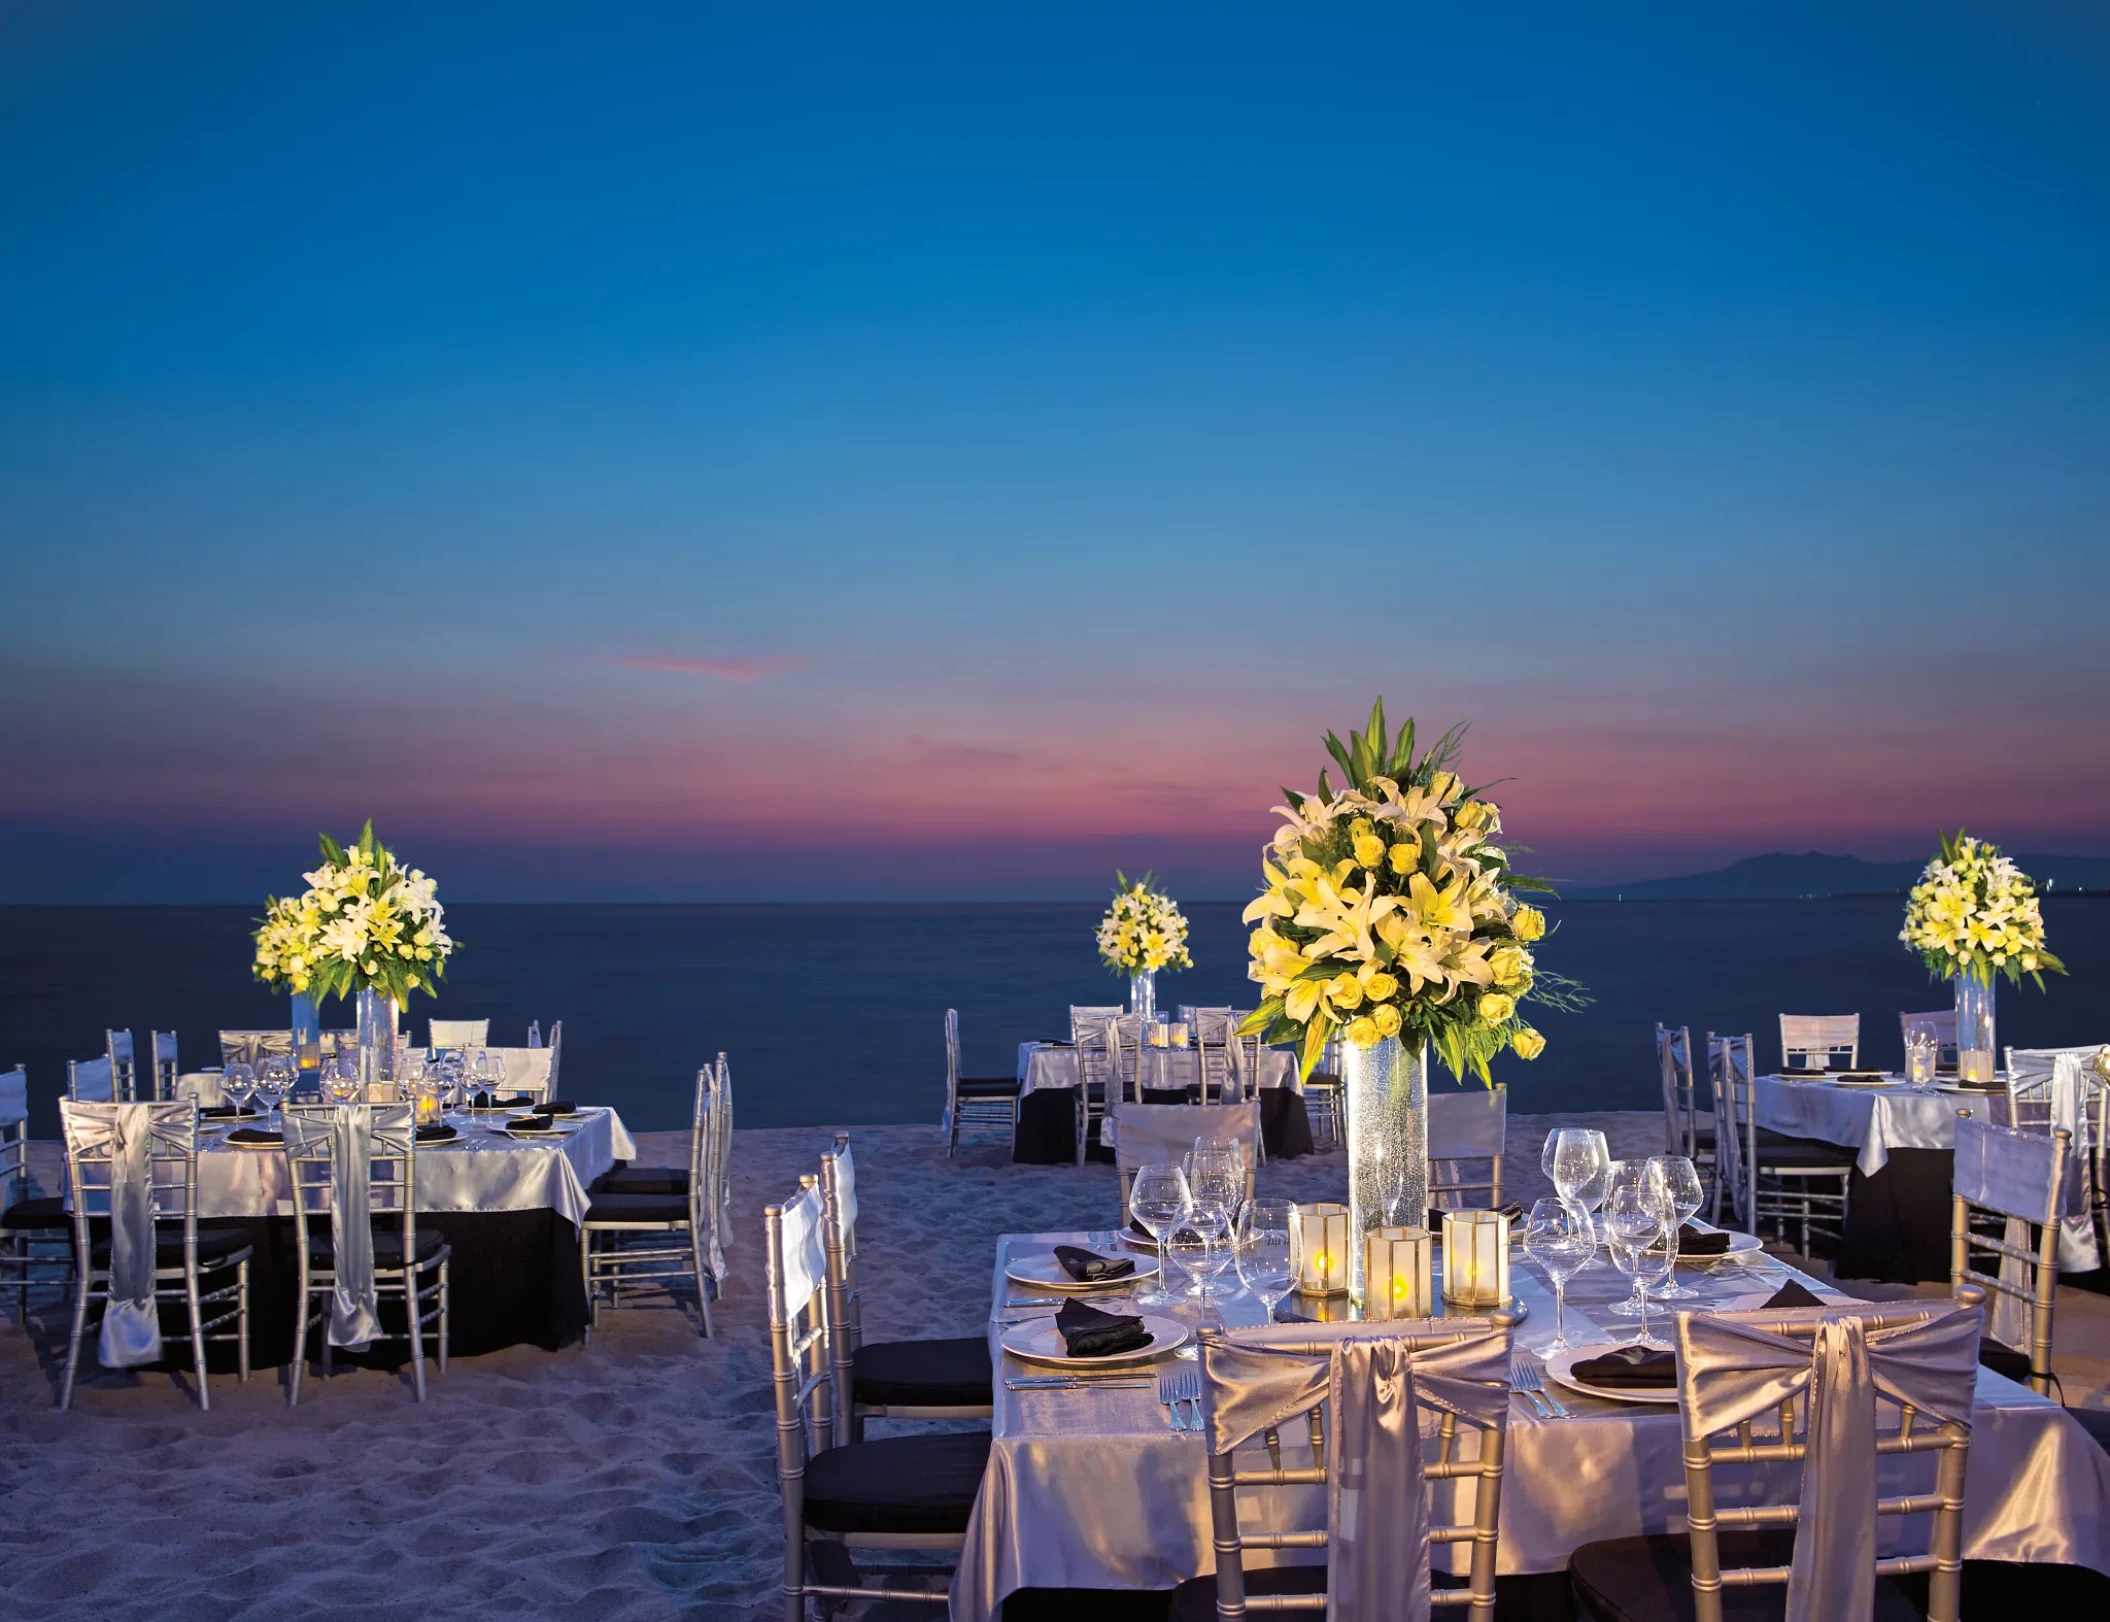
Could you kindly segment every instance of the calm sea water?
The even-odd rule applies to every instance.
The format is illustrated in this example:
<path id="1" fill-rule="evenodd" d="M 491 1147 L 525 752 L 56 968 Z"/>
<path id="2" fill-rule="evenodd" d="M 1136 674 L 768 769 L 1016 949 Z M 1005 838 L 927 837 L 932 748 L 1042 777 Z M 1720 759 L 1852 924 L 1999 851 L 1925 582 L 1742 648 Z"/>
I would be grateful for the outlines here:
<path id="1" fill-rule="evenodd" d="M 959 1008 L 969 1073 L 1011 1074 L 1019 1040 L 1065 1034 L 1068 1004 L 1119 1002 L 1126 987 L 1095 964 L 1095 904 L 965 906 L 458 905 L 449 924 L 464 943 L 439 1001 L 417 1000 L 409 1019 L 420 1036 L 428 1014 L 492 1018 L 497 1040 L 519 1044 L 530 1019 L 565 1021 L 565 1091 L 614 1104 L 639 1129 L 685 1126 L 695 1069 L 721 1048 L 730 1055 L 741 1125 L 872 1124 L 936 1119 L 943 1088 L 942 1010 Z M 1762 1063 L 1777 1052 L 1778 1013 L 1862 1013 L 1865 1063 L 1901 1064 L 1898 1010 L 1942 1007 L 1948 999 L 1896 940 L 1901 900 L 1875 896 L 1798 902 L 1562 903 L 1541 962 L 1587 983 L 1596 1002 L 1582 1013 L 1542 1015 L 1549 1051 L 1532 1065 L 1508 1057 L 1496 1067 L 1519 1112 L 1654 1106 L 1653 1023 L 1756 1034 Z M 53 1135 L 66 1058 L 99 1054 L 106 1025 L 177 1030 L 185 1068 L 217 1062 L 216 1029 L 286 1024 L 285 1002 L 248 979 L 253 908 L 235 907 L 0 907 L 0 1065 L 28 1064 L 37 1134 Z M 2110 1039 L 2110 898 L 2048 899 L 2048 934 L 2073 972 L 2044 993 L 2001 987 L 2000 1041 L 2045 1046 Z M 1189 905 L 1196 970 L 1160 978 L 1159 1003 L 1248 1004 L 1243 929 L 1235 904 Z M 351 1023 L 332 1005 L 325 1023 Z"/>

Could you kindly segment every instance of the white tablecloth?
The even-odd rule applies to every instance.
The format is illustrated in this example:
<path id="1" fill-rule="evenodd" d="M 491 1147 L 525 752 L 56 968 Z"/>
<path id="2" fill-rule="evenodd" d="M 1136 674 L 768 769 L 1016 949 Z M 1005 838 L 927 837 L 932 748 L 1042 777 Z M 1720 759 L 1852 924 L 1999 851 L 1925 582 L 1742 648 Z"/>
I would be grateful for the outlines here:
<path id="1" fill-rule="evenodd" d="M 950 1594 L 953 1622 L 988 1622 L 1009 1592 L 1025 1587 L 1164 1589 L 1214 1568 L 1204 1449 L 1198 1437 L 1172 1433 L 1154 1388 L 1077 1392 L 1004 1390 L 1001 1378 L 1034 1371 L 995 1350 L 1002 1325 L 991 1325 L 998 1375 L 992 1451 Z M 1610 1403 L 1563 1390 L 1548 1382 L 1573 1417 L 1547 1421 L 1513 1398 L 1502 1497 L 1499 1568 L 1504 1573 L 1558 1571 L 1579 1543 L 1683 1528 L 1682 1428 L 1677 1407 Z M 2056 1403 L 1981 1369 L 1966 1489 L 1965 1558 L 2082 1564 L 2110 1574 L 2110 1459 Z M 1584 1344 L 1631 1338 L 1634 1325 L 1602 1311 L 1629 1286 L 1607 1265 L 1581 1273 L 1569 1285 L 1567 1326 L 1570 1339 Z M 1758 1264 L 1680 1271 L 1712 1300 L 1770 1292 L 1793 1276 L 1827 1300 L 1846 1298 L 1768 1257 Z M 1519 1347 L 1538 1349 L 1554 1335 L 1552 1293 L 1535 1267 L 1517 1256 L 1511 1284 L 1530 1312 L 1517 1334 Z M 1777 1501 L 1792 1488 L 1793 1472 L 1777 1467 L 1754 1476 L 1755 1494 L 1729 1469 L 1717 1473 L 1724 1502 Z M 1004 1236 L 998 1243 L 994 1300 L 1013 1291 L 1003 1273 L 1011 1253 L 1044 1253 L 1055 1241 L 1104 1245 L 1107 1235 Z M 1887 1457 L 1880 1468 L 1884 1494 L 1931 1491 L 1933 1457 Z M 1258 1303 L 1234 1294 L 1222 1311 L 1232 1324 L 1258 1322 Z M 1323 1524 L 1321 1489 L 1310 1489 L 1298 1524 Z"/>
<path id="2" fill-rule="evenodd" d="M 1954 1150 L 1954 1119 L 1957 1108 L 1970 1108 L 1975 1118 L 2007 1122 L 2005 1093 L 1959 1093 L 1902 1084 L 1888 1087 L 1853 1087 L 1818 1081 L 1789 1081 L 1764 1075 L 1754 1080 L 1754 1115 L 1758 1126 L 1786 1135 L 1816 1139 L 1858 1149 L 1857 1164 L 1865 1175 L 1875 1175 L 1887 1162 L 1889 1150 L 1895 1147 Z"/>
<path id="3" fill-rule="evenodd" d="M 586 1187 L 618 1159 L 633 1160 L 637 1151 L 633 1140 L 613 1109 L 587 1109 L 562 1140 L 529 1140 L 510 1137 L 494 1126 L 473 1125 L 452 1145 L 420 1146 L 416 1162 L 418 1210 L 440 1212 L 505 1211 L 551 1207 L 577 1225 L 588 1207 Z M 290 1174 L 283 1154 L 276 1149 L 229 1148 L 221 1132 L 202 1130 L 198 1163 L 198 1211 L 202 1218 L 249 1217 L 292 1214 Z"/>
<path id="4" fill-rule="evenodd" d="M 1075 1089 L 1079 1084 L 1080 1066 L 1077 1048 L 1025 1041 L 1018 1046 L 1018 1074 L 1022 1096 L 1043 1088 Z M 1143 1048 L 1143 1086 L 1155 1088 L 1195 1087 L 1200 1083 L 1200 1055 L 1196 1049 Z M 1259 1084 L 1263 1089 L 1296 1085 L 1295 1056 L 1286 1050 L 1263 1048 L 1258 1059 Z"/>

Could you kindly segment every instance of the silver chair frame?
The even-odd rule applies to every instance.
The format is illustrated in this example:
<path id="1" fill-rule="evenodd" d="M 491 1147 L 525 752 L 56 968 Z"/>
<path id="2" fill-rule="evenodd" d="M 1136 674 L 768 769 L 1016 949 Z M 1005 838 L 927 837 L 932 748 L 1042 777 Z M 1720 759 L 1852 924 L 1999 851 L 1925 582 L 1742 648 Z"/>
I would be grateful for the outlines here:
<path id="1" fill-rule="evenodd" d="M 73 1284 L 73 1252 L 70 1232 L 57 1229 L 19 1229 L 5 1234 L 5 1248 L 0 1248 L 0 1274 L 13 1273 L 12 1282 L 0 1281 L 16 1293 L 16 1322 L 26 1328 L 30 1289 L 52 1285 L 70 1292 Z M 24 1099 L 24 1115 L 11 1122 L 0 1116 L 0 1211 L 29 1195 L 27 1088 L 26 1066 L 19 1064 L 0 1078 L 13 1077 Z M 32 1275 L 39 1269 L 55 1269 L 54 1276 L 43 1280 Z M 51 1254 L 37 1254 L 34 1247 L 41 1245 L 54 1247 Z"/>
<path id="2" fill-rule="evenodd" d="M 406 1320 L 405 1336 L 413 1345 L 413 1389 L 416 1402 L 426 1399 L 425 1329 L 433 1326 L 438 1372 L 447 1373 L 451 1340 L 451 1246 L 443 1242 L 433 1255 L 420 1261 L 416 1253 L 416 1168 L 415 1109 L 413 1105 L 286 1106 L 281 1115 L 288 1126 L 285 1156 L 291 1178 L 299 1270 L 299 1303 L 287 1394 L 289 1408 L 298 1404 L 305 1367 L 307 1335 L 312 1325 L 321 1335 L 321 1377 L 331 1377 L 334 1352 L 327 1333 L 328 1301 L 336 1286 L 335 1255 L 327 1267 L 314 1263 L 310 1249 L 311 1217 L 321 1214 L 328 1232 L 333 1155 L 329 1121 L 336 1107 L 365 1108 L 373 1112 L 368 1178 L 370 1208 L 378 1215 L 399 1215 L 403 1265 L 387 1268 L 376 1257 L 373 1268 L 377 1297 L 404 1301 Z M 375 1163 L 389 1167 L 390 1177 L 378 1182 L 372 1178 Z M 295 1122 L 319 1135 L 309 1139 Z"/>
<path id="3" fill-rule="evenodd" d="M 947 1071 L 946 1118 L 948 1135 L 947 1154 L 950 1160 L 956 1150 L 962 1126 L 969 1124 L 1003 1126 L 1015 1132 L 1020 1114 L 1020 1094 L 1015 1091 L 1008 1096 L 986 1095 L 963 1098 L 960 1094 L 960 1043 L 957 1010 L 947 1008 L 943 1021 Z"/>
<path id="4" fill-rule="evenodd" d="M 673 1292 L 673 1286 L 686 1279 L 695 1286 L 701 1336 L 708 1338 L 713 1334 L 711 1298 L 716 1279 L 708 1251 L 714 1224 L 722 1221 L 723 1202 L 719 1182 L 724 1168 L 730 1130 L 720 1130 L 719 1081 L 716 1065 L 698 1071 L 689 1155 L 689 1185 L 686 1214 L 680 1218 L 593 1216 L 590 1207 L 579 1231 L 581 1275 L 589 1312 L 589 1328 L 598 1327 L 603 1284 L 612 1305 L 620 1306 L 626 1290 Z M 610 1241 L 597 1247 L 596 1237 Z M 642 1238 L 643 1244 L 623 1243 Z"/>
<path id="5" fill-rule="evenodd" d="M 1951 1286 L 1957 1295 L 1967 1286 L 2023 1302 L 2030 1309 L 2030 1385 L 2041 1395 L 2050 1396 L 2053 1384 L 2051 1361 L 2058 1268 L 2059 1223 L 2062 1187 L 2068 1169 L 2072 1136 L 2062 1129 L 2049 1133 L 2053 1144 L 2053 1173 L 2044 1209 L 2036 1212 L 2009 1211 L 1952 1193 Z M 2039 1242 L 2035 1252 L 2009 1243 L 2004 1238 L 1973 1228 L 1973 1217 L 2005 1219 L 2011 1215 L 2038 1226 Z M 2030 1283 L 2026 1290 L 1972 1265 L 1974 1254 L 2014 1259 L 2029 1269 Z M 1967 1108 L 1955 1112 L 1959 1121 L 1973 1118 Z"/>
<path id="6" fill-rule="evenodd" d="M 248 1337 L 250 1245 L 203 1264 L 198 1256 L 197 1199 L 197 1110 L 193 1100 L 130 1106 L 150 1109 L 149 1171 L 155 1230 L 166 1220 L 182 1223 L 183 1261 L 175 1267 L 154 1266 L 155 1302 L 182 1301 L 187 1310 L 188 1332 L 164 1332 L 163 1340 L 190 1343 L 200 1410 L 211 1408 L 205 1346 L 210 1342 L 233 1340 L 238 1348 L 238 1379 L 245 1384 L 250 1376 Z M 70 1409 L 91 1301 L 110 1301 L 111 1267 L 95 1265 L 91 1219 L 108 1216 L 113 1156 L 109 1149 L 84 1149 L 64 1124 L 70 1112 L 99 1113 L 129 1106 L 67 1100 L 60 1104 L 72 1206 L 76 1270 L 74 1310 L 58 1409 Z M 201 1288 L 201 1277 L 233 1272 L 234 1283 Z"/>
<path id="7" fill-rule="evenodd" d="M 1813 1230 L 1836 1238 L 1842 1233 L 1854 1156 L 1841 1146 L 1838 1164 L 1811 1167 L 1765 1166 L 1755 1118 L 1755 1058 L 1750 1034 L 1721 1036 L 1709 1031 L 1707 1039 L 1716 1115 L 1717 1153 L 1721 1160 L 1712 1220 L 1719 1222 L 1721 1192 L 1726 1183 L 1746 1232 L 1758 1234 L 1760 1221 L 1771 1218 L 1784 1238 L 1790 1223 L 1799 1224 L 1799 1253 L 1807 1255 Z M 1837 1181 L 1836 1193 L 1810 1186 L 1821 1179 Z"/>
<path id="8" fill-rule="evenodd" d="M 1429 1198 L 1432 1207 L 1443 1208 L 1451 1196 L 1462 1198 L 1476 1194 L 1486 1195 L 1485 1209 L 1499 1209 L 1502 1204 L 1504 1150 L 1498 1149 L 1491 1155 L 1477 1149 L 1463 1154 L 1445 1154 L 1446 1145 L 1440 1138 L 1441 1125 L 1437 1119 L 1438 1099 L 1466 1098 L 1478 1103 L 1483 1095 L 1466 1092 L 1431 1094 L 1426 1143 L 1430 1171 Z M 1492 1101 L 1483 1105 L 1501 1121 L 1501 1138 L 1506 1140 L 1507 1092 L 1506 1083 L 1499 1083 L 1485 1096 Z M 1483 1162 L 1488 1164 L 1488 1176 L 1481 1178 L 1469 1176 L 1466 1167 Z"/>
<path id="9" fill-rule="evenodd" d="M 1246 1595 L 1243 1550 L 1326 1549 L 1330 1543 L 1327 1528 L 1256 1531 L 1241 1529 L 1238 1489 L 1326 1486 L 1325 1395 L 1261 1433 L 1269 1461 L 1266 1469 L 1238 1469 L 1235 1454 L 1209 1454 L 1207 1464 L 1216 1567 L 1217 1613 L 1222 1622 L 1236 1622 L 1250 1611 L 1325 1611 L 1328 1595 Z M 1431 1510 L 1427 1531 L 1430 1544 L 1470 1543 L 1471 1557 L 1468 1588 L 1431 1590 L 1431 1607 L 1468 1607 L 1473 1622 L 1491 1622 L 1494 1616 L 1501 1483 L 1505 1465 L 1507 1404 L 1501 1421 L 1492 1425 L 1464 1425 L 1479 1436 L 1477 1456 L 1467 1463 L 1456 1456 L 1460 1423 L 1456 1415 L 1442 1411 L 1436 1437 L 1436 1459 L 1423 1465 L 1424 1482 L 1476 1479 L 1474 1517 L 1470 1525 L 1444 1522 Z M 1415 1351 L 1492 1334 L 1505 1341 L 1504 1366 L 1515 1319 L 1498 1311 L 1484 1320 L 1460 1319 L 1446 1325 L 1432 1320 L 1383 1326 Z M 1288 1420 L 1305 1419 L 1309 1445 L 1317 1463 L 1308 1467 L 1284 1467 L 1280 1435 Z M 1269 1342 L 1318 1357 L 1331 1350 L 1327 1342 L 1315 1342 L 1301 1348 Z M 1226 1339 L 1221 1329 L 1202 1329 L 1203 1341 Z M 1202 1379 L 1209 1380 L 1204 1358 Z"/>

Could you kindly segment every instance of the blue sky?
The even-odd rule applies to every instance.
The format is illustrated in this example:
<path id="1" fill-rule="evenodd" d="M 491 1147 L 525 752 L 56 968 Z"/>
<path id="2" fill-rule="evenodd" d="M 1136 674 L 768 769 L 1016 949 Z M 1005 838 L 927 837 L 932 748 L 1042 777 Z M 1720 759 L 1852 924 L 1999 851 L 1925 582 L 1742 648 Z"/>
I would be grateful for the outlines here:
<path id="1" fill-rule="evenodd" d="M 2110 22 L 2087 6 L 1512 7 L 1485 14 L 1255 8 L 825 9 L 292 8 L 250 5 L 10 8 L 0 36 L 0 447 L 0 590 L 15 608 L 0 663 L 0 899 L 246 896 L 325 828 L 376 816 L 398 844 L 445 853 L 474 895 L 1089 895 L 1118 863 L 1224 896 L 1245 890 L 1277 784 L 1315 775 L 1320 732 L 1357 721 L 1374 693 L 1436 725 L 1472 718 L 1476 771 L 1509 778 L 1510 823 L 1565 877 L 1643 877 L 1782 846 L 1906 856 L 1960 820 L 2032 848 L 2110 851 L 2110 660 L 2100 628 L 2110 578 Z"/>

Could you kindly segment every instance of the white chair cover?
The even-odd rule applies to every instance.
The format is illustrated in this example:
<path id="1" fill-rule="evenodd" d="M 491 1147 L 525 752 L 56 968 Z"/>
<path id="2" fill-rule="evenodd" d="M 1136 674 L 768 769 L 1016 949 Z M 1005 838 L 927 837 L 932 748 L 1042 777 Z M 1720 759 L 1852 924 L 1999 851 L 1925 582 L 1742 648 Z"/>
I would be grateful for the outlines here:
<path id="1" fill-rule="evenodd" d="M 554 1050 L 546 1048 L 505 1048 L 489 1047 L 484 1051 L 501 1057 L 505 1067 L 505 1078 L 499 1089 L 501 1096 L 516 1093 L 527 1094 L 539 1103 L 551 1097 L 551 1067 Z"/>
<path id="2" fill-rule="evenodd" d="M 1154 1163 L 1180 1163 L 1198 1137 L 1232 1139 L 1241 1144 L 1249 1174 L 1259 1163 L 1260 1139 L 1258 1102 L 1213 1105 L 1137 1104 L 1116 1101 L 1107 1112 L 1115 1142 L 1117 1166 L 1121 1170 Z"/>
<path id="3" fill-rule="evenodd" d="M 2057 1146 L 2051 1138 L 1989 1123 L 1973 1117 L 1958 1117 L 1952 1189 L 1957 1196 L 2006 1216 L 2002 1237 L 2006 1244 L 2025 1251 L 2032 1249 L 2029 1225 L 2046 1223 L 2057 1214 L 2085 1210 L 2077 1147 L 2070 1150 L 2062 1190 L 2054 1191 L 2051 1185 Z M 2021 1292 L 2019 1297 L 1992 1291 L 1987 1334 L 2004 1345 L 2028 1348 L 2032 1325 L 2032 1269 L 2018 1257 L 2002 1254 L 1999 1272 L 2001 1282 Z"/>
<path id="4" fill-rule="evenodd" d="M 836 1188 L 839 1211 L 845 1239 L 854 1233 L 858 1212 L 854 1167 L 850 1144 L 846 1142 L 834 1154 L 836 1165 Z"/>
<path id="5" fill-rule="evenodd" d="M 1437 1327 L 1429 1322 L 1279 1326 L 1205 1338 L 1201 1345 L 1204 1420 L 1209 1450 L 1222 1455 L 1310 1406 L 1323 1392 L 1332 1407 L 1327 1439 L 1329 1577 L 1326 1611 L 1329 1622 L 1425 1622 L 1430 1614 L 1430 1563 L 1420 1410 L 1425 1404 L 1476 1425 L 1497 1424 L 1505 1417 L 1510 1395 L 1509 1336 L 1501 1331 L 1455 1339 L 1415 1352 L 1405 1335 Z"/>
<path id="6" fill-rule="evenodd" d="M 108 1103 L 113 1101 L 111 1059 L 106 1055 L 92 1060 L 69 1061 L 69 1095 L 78 1101 Z"/>
<path id="7" fill-rule="evenodd" d="M 220 1030 L 218 1034 L 224 1064 L 239 1061 L 256 1067 L 265 1056 L 291 1056 L 294 1051 L 294 1037 L 292 1029 L 282 1030 Z"/>
<path id="8" fill-rule="evenodd" d="M 60 1108 L 70 1155 L 99 1154 L 107 1147 L 110 1155 L 110 1205 L 111 1255 L 109 1292 L 99 1332 L 98 1357 L 105 1368 L 135 1367 L 159 1361 L 163 1347 L 155 1295 L 156 1244 L 152 1152 L 155 1111 L 172 1111 L 166 1104 L 65 1101 Z"/>
<path id="9" fill-rule="evenodd" d="M 429 1045 L 434 1050 L 454 1049 L 473 1046 L 486 1046 L 488 1041 L 489 1019 L 473 1020 L 450 1020 L 432 1019 L 428 1025 Z"/>
<path id="10" fill-rule="evenodd" d="M 797 1313 L 825 1281 L 824 1214 L 821 1195 L 817 1186 L 803 1190 L 799 1197 L 783 1205 L 780 1229 L 785 1297 L 790 1312 Z"/>
<path id="11" fill-rule="evenodd" d="M 1876 1393 L 1914 1406 L 1931 1419 L 1971 1425 L 1982 1314 L 1973 1308 L 1944 1308 L 1920 1321 L 1870 1332 L 1861 1317 L 1800 1312 L 1756 1314 L 1737 1318 L 1681 1313 L 1677 1318 L 1685 1433 L 1696 1440 L 1774 1411 L 1797 1395 L 1807 1396 L 1806 1451 L 1786 1622 L 1828 1622 L 1872 1615 L 1877 1561 Z M 1774 1325 L 1809 1320 L 1819 1318 L 1814 1345 L 1772 1332 Z"/>
<path id="12" fill-rule="evenodd" d="M 1503 1155 L 1506 1135 L 1506 1089 L 1470 1089 L 1429 1093 L 1427 1099 L 1427 1155 L 1431 1160 L 1476 1159 Z"/>
<path id="13" fill-rule="evenodd" d="M 28 1105 L 26 1069 L 18 1064 L 14 1069 L 0 1073 L 0 1128 L 12 1127 L 27 1119 Z"/>
<path id="14" fill-rule="evenodd" d="M 224 1102 L 222 1074 L 216 1071 L 183 1073 L 176 1078 L 173 1095 L 176 1100 L 188 1099 L 197 1103 L 200 1108 L 216 1108 Z"/>

